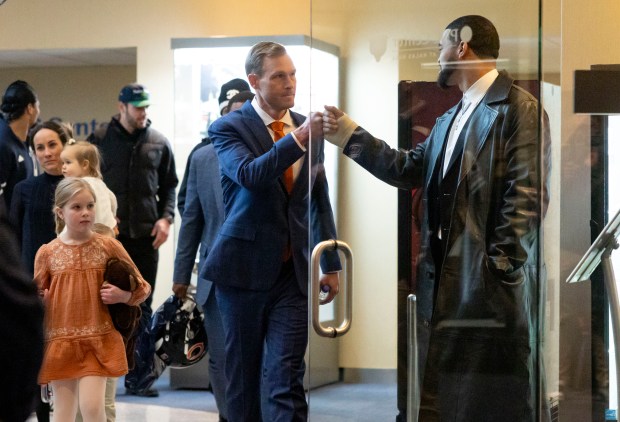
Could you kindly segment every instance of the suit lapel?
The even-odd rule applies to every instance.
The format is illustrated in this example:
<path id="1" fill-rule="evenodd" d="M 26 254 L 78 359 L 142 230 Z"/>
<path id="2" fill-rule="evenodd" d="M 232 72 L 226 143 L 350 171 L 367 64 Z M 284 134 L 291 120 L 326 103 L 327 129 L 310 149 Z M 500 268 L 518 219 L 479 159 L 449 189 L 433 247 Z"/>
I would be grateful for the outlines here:
<path id="1" fill-rule="evenodd" d="M 258 115 L 249 101 L 244 104 L 241 110 L 244 117 L 244 122 L 253 135 L 253 138 L 257 141 L 255 146 L 258 147 L 257 156 L 267 152 L 273 147 L 273 140 L 262 119 Z"/>
<path id="2" fill-rule="evenodd" d="M 489 133 L 497 116 L 498 112 L 484 104 L 484 107 L 479 107 L 471 117 L 471 120 L 476 123 L 468 126 L 464 143 L 459 180 L 459 184 L 464 179 L 471 169 L 476 160 L 476 158 L 484 145 L 488 140 Z"/>
<path id="3" fill-rule="evenodd" d="M 258 149 L 255 154 L 258 156 L 268 152 L 273 146 L 273 139 L 263 121 L 254 109 L 249 101 L 244 104 L 241 110 L 244 117 L 243 121 L 254 136 L 253 137 L 257 142 L 253 147 Z M 298 182 L 308 174 L 308 153 L 306 153 L 302 168 L 293 186 L 291 195 L 298 190 Z M 304 122 L 305 118 L 304 116 L 291 111 L 291 117 L 297 128 Z M 280 177 L 280 184 L 284 193 L 288 196 L 282 177 Z"/>
<path id="4" fill-rule="evenodd" d="M 426 176 L 425 186 L 428 188 L 435 170 L 435 167 L 441 164 L 440 156 L 443 150 L 443 147 L 447 139 L 449 132 L 450 126 L 455 117 L 457 108 L 459 106 L 454 106 L 443 115 L 437 119 L 435 129 L 437 133 L 436 139 L 441 140 L 441 142 L 434 142 L 431 146 L 428 164 L 429 166 Z"/>

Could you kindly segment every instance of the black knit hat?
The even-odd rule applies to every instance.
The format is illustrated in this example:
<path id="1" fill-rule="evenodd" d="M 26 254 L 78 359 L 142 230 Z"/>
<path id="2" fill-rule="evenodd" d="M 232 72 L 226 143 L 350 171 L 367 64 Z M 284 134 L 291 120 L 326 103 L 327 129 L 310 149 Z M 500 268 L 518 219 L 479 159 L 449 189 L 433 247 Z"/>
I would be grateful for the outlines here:
<path id="1" fill-rule="evenodd" d="M 223 84 L 220 93 L 218 100 L 219 104 L 220 114 L 222 111 L 228 104 L 230 99 L 235 95 L 240 92 L 246 91 L 250 91 L 250 87 L 248 83 L 243 79 L 235 78 Z"/>

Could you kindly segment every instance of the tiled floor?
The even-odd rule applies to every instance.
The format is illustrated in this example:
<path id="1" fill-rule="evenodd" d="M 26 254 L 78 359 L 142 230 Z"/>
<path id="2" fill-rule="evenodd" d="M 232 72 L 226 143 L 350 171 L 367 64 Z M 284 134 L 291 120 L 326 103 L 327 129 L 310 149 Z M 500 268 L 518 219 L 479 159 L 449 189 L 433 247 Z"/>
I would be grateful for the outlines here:
<path id="1" fill-rule="evenodd" d="M 117 421 L 146 422 L 170 422 L 174 421 L 191 422 L 218 422 L 218 417 L 217 413 L 178 408 L 166 407 L 151 404 L 150 405 L 117 402 Z"/>
<path id="2" fill-rule="evenodd" d="M 153 404 L 149 405 L 141 404 L 117 402 L 117 421 L 142 422 L 171 422 L 175 421 L 192 422 L 218 422 L 218 417 L 217 413 L 187 409 L 174 408 L 155 405 Z M 34 415 L 26 422 L 36 422 L 37 420 Z"/>
<path id="3" fill-rule="evenodd" d="M 384 384 L 351 384 L 337 383 L 311 390 L 310 399 L 310 421 L 317 422 L 389 422 L 394 420 L 396 413 L 396 386 Z M 180 390 L 171 388 L 167 370 L 154 385 L 160 392 L 160 396 L 156 398 L 148 398 L 124 395 L 123 378 L 119 379 L 116 401 L 118 422 L 192 422 L 196 421 L 207 422 L 218 422 L 218 416 L 213 395 L 207 390 Z M 36 417 L 32 416 L 27 422 L 36 422 Z"/>

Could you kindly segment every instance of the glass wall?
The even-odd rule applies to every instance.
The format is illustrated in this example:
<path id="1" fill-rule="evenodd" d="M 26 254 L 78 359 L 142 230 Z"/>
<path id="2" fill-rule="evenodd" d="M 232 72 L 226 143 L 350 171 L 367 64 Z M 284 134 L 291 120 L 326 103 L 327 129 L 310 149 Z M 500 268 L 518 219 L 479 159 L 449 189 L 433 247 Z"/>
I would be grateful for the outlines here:
<path id="1" fill-rule="evenodd" d="M 393 408 L 373 420 L 392 420 L 397 414 L 406 419 L 408 378 L 406 297 L 416 294 L 420 366 L 416 375 L 422 395 L 412 401 L 421 405 L 420 420 L 436 416 L 458 420 L 500 420 L 548 420 L 557 409 L 559 396 L 558 315 L 558 273 L 548 271 L 545 238 L 546 222 L 559 212 L 559 197 L 553 195 L 551 142 L 557 126 L 557 78 L 543 79 L 540 2 L 530 1 L 516 3 L 478 2 L 383 1 L 333 2 L 312 0 L 312 38 L 339 46 L 342 60 L 340 108 L 363 129 L 386 144 L 367 140 L 357 131 L 339 159 L 338 181 L 339 239 L 348 243 L 354 252 L 353 324 L 350 332 L 338 340 L 343 383 L 380 382 L 391 387 Z M 458 117 L 463 94 L 485 71 L 472 80 L 451 77 L 448 90 L 437 89 L 440 54 L 443 69 L 462 66 L 458 43 L 443 31 L 456 17 L 473 14 L 486 16 L 496 27 L 501 41 L 497 61 L 484 55 L 464 66 L 488 69 L 491 60 L 501 72 L 494 88 L 488 88 L 493 98 L 477 99 L 462 131 L 461 150 L 455 147 L 456 160 L 447 162 L 441 175 L 432 172 L 445 157 L 442 147 Z M 415 148 L 429 136 L 425 161 L 420 155 L 397 152 Z M 519 87 L 509 93 L 497 87 L 510 76 Z M 477 75 L 472 69 L 457 74 Z M 311 83 L 320 83 L 318 76 Z"/>

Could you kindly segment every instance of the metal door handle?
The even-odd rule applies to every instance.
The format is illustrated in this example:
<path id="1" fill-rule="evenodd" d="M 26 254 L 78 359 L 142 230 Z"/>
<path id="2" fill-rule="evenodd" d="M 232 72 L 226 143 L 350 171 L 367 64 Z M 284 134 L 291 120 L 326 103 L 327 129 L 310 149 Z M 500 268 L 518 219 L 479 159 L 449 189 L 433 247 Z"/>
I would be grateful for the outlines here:
<path id="1" fill-rule="evenodd" d="M 311 279 L 309 296 L 311 301 L 311 311 L 313 328 L 319 336 L 334 338 L 346 334 L 350 328 L 352 317 L 352 280 L 353 256 L 350 247 L 344 242 L 333 239 L 321 242 L 315 246 L 311 256 Z M 343 252 L 345 259 L 345 264 L 344 283 L 342 283 L 342 277 L 339 292 L 339 296 L 343 297 L 344 311 L 344 318 L 339 327 L 324 327 L 319 320 L 319 297 L 320 285 L 319 281 L 320 269 L 320 258 L 325 250 L 339 250 Z"/>

